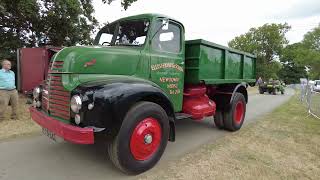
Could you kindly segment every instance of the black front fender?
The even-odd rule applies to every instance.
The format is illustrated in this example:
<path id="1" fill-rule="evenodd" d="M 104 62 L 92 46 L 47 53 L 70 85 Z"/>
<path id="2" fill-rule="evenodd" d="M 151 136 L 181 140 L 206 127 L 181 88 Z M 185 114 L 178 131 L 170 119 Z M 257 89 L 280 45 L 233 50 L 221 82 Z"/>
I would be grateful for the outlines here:
<path id="1" fill-rule="evenodd" d="M 125 115 L 134 104 L 140 101 L 148 101 L 156 103 L 160 105 L 166 111 L 170 121 L 171 128 L 174 131 L 174 112 L 172 104 L 167 95 L 158 87 L 143 81 L 142 82 L 136 81 L 125 81 L 123 82 L 111 82 L 105 83 L 101 82 L 97 83 L 93 83 L 81 85 L 73 91 L 73 94 L 80 94 L 83 100 L 82 104 L 81 113 L 83 118 L 82 121 L 81 126 L 85 127 L 92 126 L 102 128 L 106 128 L 106 131 L 113 133 L 117 133 L 120 128 Z M 94 107 L 91 109 L 89 109 L 89 104 Z M 173 133 L 174 137 L 174 132 L 170 132 Z"/>

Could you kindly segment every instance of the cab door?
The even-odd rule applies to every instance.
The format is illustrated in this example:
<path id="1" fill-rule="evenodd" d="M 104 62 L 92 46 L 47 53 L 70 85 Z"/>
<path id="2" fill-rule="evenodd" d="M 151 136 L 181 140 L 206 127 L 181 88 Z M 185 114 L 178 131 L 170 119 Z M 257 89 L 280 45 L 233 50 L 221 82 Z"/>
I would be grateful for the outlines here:
<path id="1" fill-rule="evenodd" d="M 158 18 L 153 25 L 150 46 L 150 68 L 151 66 L 150 75 L 151 81 L 159 85 L 162 89 L 170 98 L 173 104 L 175 112 L 181 111 L 182 107 L 183 94 L 184 78 L 184 37 L 184 30 L 182 25 L 174 21 L 166 19 Z"/>

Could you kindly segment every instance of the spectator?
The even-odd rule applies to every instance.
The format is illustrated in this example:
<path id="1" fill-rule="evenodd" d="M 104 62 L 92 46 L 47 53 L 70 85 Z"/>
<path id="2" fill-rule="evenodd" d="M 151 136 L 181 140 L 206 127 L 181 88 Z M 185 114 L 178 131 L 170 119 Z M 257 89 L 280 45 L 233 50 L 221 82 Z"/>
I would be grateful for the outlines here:
<path id="1" fill-rule="evenodd" d="M 257 85 L 260 86 L 263 84 L 263 81 L 261 77 L 259 77 L 257 81 Z"/>
<path id="2" fill-rule="evenodd" d="M 12 110 L 11 119 L 16 120 L 18 119 L 17 109 L 18 107 L 18 93 L 16 89 L 15 82 L 15 76 L 14 72 L 10 70 L 11 68 L 11 63 L 9 60 L 5 59 L 1 62 L 2 68 L 1 70 L 0 68 L 0 120 L 1 122 L 4 118 L 4 114 L 6 111 L 8 104 L 10 103 L 12 107 Z"/>

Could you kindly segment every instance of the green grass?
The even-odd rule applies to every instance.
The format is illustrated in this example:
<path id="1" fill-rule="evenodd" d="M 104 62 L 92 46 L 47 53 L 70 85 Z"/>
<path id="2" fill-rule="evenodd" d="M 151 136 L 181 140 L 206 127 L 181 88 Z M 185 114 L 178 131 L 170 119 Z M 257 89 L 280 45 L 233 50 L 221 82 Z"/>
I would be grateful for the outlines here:
<path id="1" fill-rule="evenodd" d="M 310 108 L 313 113 L 319 117 L 320 117 L 320 93 L 313 93 L 311 96 Z"/>
<path id="2" fill-rule="evenodd" d="M 298 100 L 298 96 L 296 96 L 278 108 L 273 112 L 248 125 L 237 132 L 231 133 L 215 142 L 205 145 L 199 150 L 186 155 L 176 162 L 171 162 L 167 168 L 161 168 L 150 171 L 139 177 L 142 179 L 243 179 L 319 179 L 320 175 L 320 120 L 313 117 L 308 114 L 306 108 Z"/>

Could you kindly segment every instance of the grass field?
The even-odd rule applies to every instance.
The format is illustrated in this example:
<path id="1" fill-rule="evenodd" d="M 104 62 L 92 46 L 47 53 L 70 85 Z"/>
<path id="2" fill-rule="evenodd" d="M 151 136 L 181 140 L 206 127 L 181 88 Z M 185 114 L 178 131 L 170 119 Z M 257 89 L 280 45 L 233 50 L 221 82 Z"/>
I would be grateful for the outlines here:
<path id="1" fill-rule="evenodd" d="M 312 113 L 313 113 L 317 116 L 320 117 L 320 93 L 318 92 L 313 92 L 311 95 L 310 109 Z"/>
<path id="2" fill-rule="evenodd" d="M 39 133 L 41 129 L 40 128 L 36 123 L 31 120 L 29 111 L 28 110 L 29 105 L 26 104 L 27 99 L 24 95 L 19 95 L 19 107 L 18 112 L 19 116 L 19 120 L 11 120 L 10 117 L 11 112 L 11 108 L 9 105 L 5 114 L 5 120 L 0 122 L 0 140 L 6 139 L 19 136 L 30 135 L 34 134 Z"/>
<path id="3" fill-rule="evenodd" d="M 147 173 L 139 177 L 141 179 L 201 179 L 319 179 L 320 175 L 320 120 L 314 118 L 308 114 L 305 107 L 298 101 L 298 97 L 294 96 L 290 101 L 278 108 L 273 112 L 261 118 L 257 121 L 243 128 L 239 131 L 228 135 L 210 144 L 205 145 L 197 151 L 189 153 L 176 162 L 172 162 L 165 168 L 160 168 Z"/>

